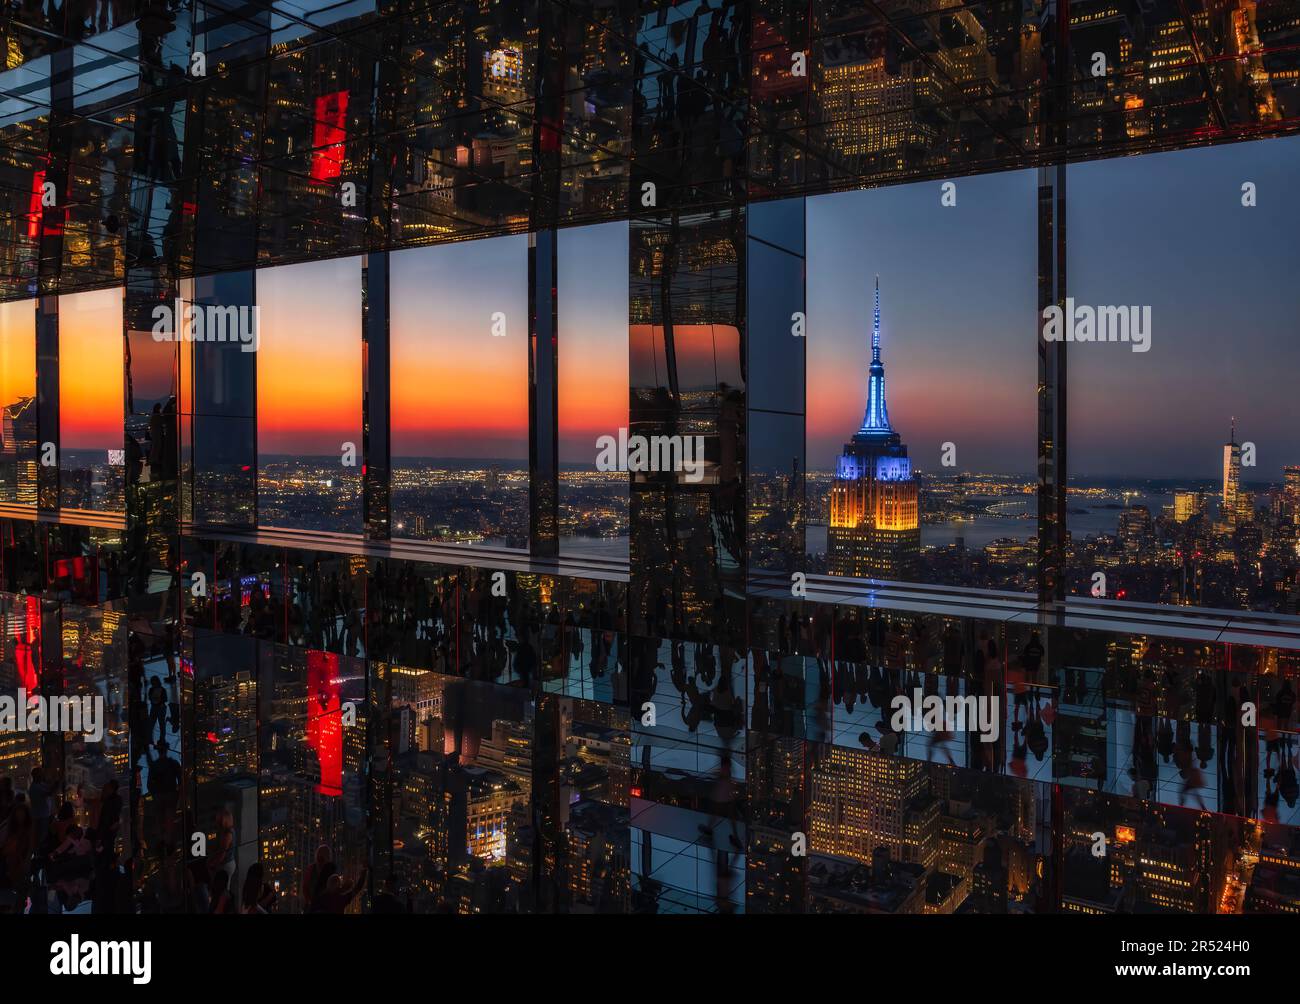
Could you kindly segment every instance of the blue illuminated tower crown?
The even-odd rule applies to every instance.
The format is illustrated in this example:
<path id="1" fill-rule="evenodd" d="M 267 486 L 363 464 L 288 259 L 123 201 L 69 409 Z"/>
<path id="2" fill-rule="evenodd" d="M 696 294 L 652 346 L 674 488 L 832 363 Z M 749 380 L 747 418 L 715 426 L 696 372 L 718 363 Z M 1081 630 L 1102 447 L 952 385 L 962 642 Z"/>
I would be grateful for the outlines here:
<path id="1" fill-rule="evenodd" d="M 907 480 L 911 475 L 907 449 L 888 419 L 880 341 L 881 322 L 879 280 L 877 275 L 875 286 L 875 299 L 872 330 L 872 353 L 869 373 L 866 411 L 860 428 L 845 446 L 837 461 L 836 474 L 838 479 L 852 480 L 864 477 L 872 477 L 880 481 Z"/>

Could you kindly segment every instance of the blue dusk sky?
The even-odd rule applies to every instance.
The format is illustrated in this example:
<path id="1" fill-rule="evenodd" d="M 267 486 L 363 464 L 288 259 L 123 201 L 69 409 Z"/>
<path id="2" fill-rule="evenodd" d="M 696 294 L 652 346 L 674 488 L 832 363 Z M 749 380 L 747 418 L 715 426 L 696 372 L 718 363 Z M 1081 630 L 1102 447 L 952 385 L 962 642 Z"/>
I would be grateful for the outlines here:
<path id="1" fill-rule="evenodd" d="M 1259 480 L 1280 480 L 1282 464 L 1300 463 L 1300 250 L 1299 138 L 1087 163 L 1068 171 L 1067 285 L 1077 304 L 1151 306 L 1152 346 L 1143 354 L 1122 343 L 1070 345 L 1068 353 L 1071 474 L 1077 476 L 1212 478 L 1218 476 L 1231 416 L 1237 416 L 1238 439 L 1256 443 Z M 882 292 L 882 347 L 891 420 L 920 469 L 935 470 L 941 442 L 955 442 L 961 469 L 1029 473 L 1034 470 L 1037 312 L 1036 171 L 957 178 L 957 207 L 941 206 L 940 181 L 817 197 L 808 201 L 808 465 L 825 470 L 862 419 L 869 354 L 872 282 L 879 272 Z M 1243 208 L 1241 185 L 1256 185 L 1258 206 Z"/>

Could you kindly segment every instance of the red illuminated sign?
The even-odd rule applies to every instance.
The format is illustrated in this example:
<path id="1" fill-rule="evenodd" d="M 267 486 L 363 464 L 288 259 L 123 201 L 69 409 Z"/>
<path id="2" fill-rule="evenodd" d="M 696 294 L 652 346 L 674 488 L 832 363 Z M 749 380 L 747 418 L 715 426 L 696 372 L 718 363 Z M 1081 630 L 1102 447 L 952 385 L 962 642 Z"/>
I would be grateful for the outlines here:
<path id="1" fill-rule="evenodd" d="M 320 769 L 320 783 L 316 788 L 321 794 L 336 795 L 342 794 L 342 714 L 337 683 L 338 658 L 336 654 L 310 650 L 307 654 L 308 682 L 308 706 L 307 739 L 309 745 L 316 752 Z"/>
<path id="2" fill-rule="evenodd" d="M 36 691 L 38 683 L 37 670 L 40 654 L 41 615 L 39 598 L 34 596 L 26 596 L 24 612 L 17 615 L 14 620 L 14 635 L 15 639 L 14 652 L 19 688 L 25 691 L 29 696 Z"/>
<path id="3" fill-rule="evenodd" d="M 27 234 L 29 239 L 34 240 L 39 237 L 45 176 L 46 172 L 42 169 L 34 172 L 29 204 Z"/>
<path id="4" fill-rule="evenodd" d="M 317 97 L 315 101 L 315 120 L 313 142 L 314 151 L 310 175 L 314 181 L 326 181 L 340 177 L 345 153 L 345 133 L 344 126 L 348 102 L 348 91 L 344 90 Z"/>

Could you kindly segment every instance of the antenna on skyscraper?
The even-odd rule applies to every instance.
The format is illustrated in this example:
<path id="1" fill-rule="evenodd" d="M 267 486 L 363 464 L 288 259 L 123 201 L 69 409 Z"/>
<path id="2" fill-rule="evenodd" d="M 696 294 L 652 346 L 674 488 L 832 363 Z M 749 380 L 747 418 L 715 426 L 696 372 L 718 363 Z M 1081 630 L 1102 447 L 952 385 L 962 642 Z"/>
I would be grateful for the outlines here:
<path id="1" fill-rule="evenodd" d="M 875 277 L 875 292 L 873 325 L 872 342 L 873 362 L 879 362 L 880 338 L 880 301 L 879 278 L 878 273 Z"/>

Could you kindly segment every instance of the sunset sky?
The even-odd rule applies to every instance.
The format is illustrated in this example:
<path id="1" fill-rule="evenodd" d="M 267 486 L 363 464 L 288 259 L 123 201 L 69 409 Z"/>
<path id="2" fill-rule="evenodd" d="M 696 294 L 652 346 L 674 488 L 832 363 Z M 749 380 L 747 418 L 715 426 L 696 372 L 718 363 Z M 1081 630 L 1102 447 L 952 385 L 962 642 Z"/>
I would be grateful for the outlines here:
<path id="1" fill-rule="evenodd" d="M 673 333 L 679 388 L 683 392 L 701 389 L 712 389 L 724 384 L 734 388 L 744 385 L 740 365 L 740 337 L 737 329 L 730 325 L 692 324 L 675 324 Z M 630 327 L 632 379 L 637 387 L 669 386 L 663 327 L 658 325 L 638 324 Z"/>
<path id="2" fill-rule="evenodd" d="M 0 405 L 8 405 L 23 397 L 32 397 L 35 393 L 35 300 L 0 302 Z"/>
<path id="3" fill-rule="evenodd" d="M 391 321 L 392 411 L 392 457 L 439 457 L 526 460 L 528 454 L 527 237 L 511 236 L 478 241 L 398 251 L 392 257 Z M 505 336 L 492 335 L 493 313 L 505 314 Z"/>
<path id="4" fill-rule="evenodd" d="M 149 412 L 155 403 L 165 406 L 169 398 L 177 393 L 178 352 L 174 343 L 154 341 L 151 331 L 131 331 L 130 336 L 130 368 L 132 401 L 135 413 L 142 414 Z"/>
<path id="5" fill-rule="evenodd" d="M 121 450 L 124 442 L 124 364 L 122 288 L 61 295 L 59 302 L 59 327 L 60 437 L 62 450 Z"/>
<path id="6" fill-rule="evenodd" d="M 258 445 L 259 454 L 340 455 L 343 442 L 354 443 L 360 456 L 362 414 L 361 263 L 357 257 L 262 269 L 257 273 L 257 298 L 260 309 L 260 347 L 257 353 Z"/>
<path id="7" fill-rule="evenodd" d="M 1256 444 L 1257 468 L 1244 479 L 1281 482 L 1283 465 L 1300 463 L 1300 223 L 1300 137 L 1082 164 L 1069 168 L 1068 283 L 1077 304 L 1149 304 L 1152 309 L 1151 350 L 1137 355 L 1126 344 L 1076 345 L 1069 354 L 1070 469 L 1079 477 L 1098 474 L 1219 478 L 1232 415 L 1237 417 L 1237 439 Z M 1257 207 L 1242 207 L 1241 186 L 1248 180 L 1256 185 Z"/>
<path id="8" fill-rule="evenodd" d="M 1075 476 L 1217 477 L 1230 417 L 1260 456 L 1258 479 L 1277 480 L 1283 464 L 1300 463 L 1300 288 L 1295 234 L 1300 233 L 1300 137 L 1077 165 L 1069 168 L 1068 289 L 1078 304 L 1152 306 L 1152 350 L 1141 355 L 1120 344 L 1075 345 L 1069 350 L 1070 466 Z M 919 469 L 936 470 L 942 442 L 955 442 L 959 469 L 1031 474 L 1036 466 L 1037 172 L 1019 171 L 956 180 L 957 206 L 942 206 L 939 181 L 810 198 L 807 203 L 807 466 L 825 471 L 861 422 L 867 384 L 873 278 L 881 276 L 883 354 L 890 416 Z M 511 236 L 395 252 L 392 257 L 392 455 L 522 460 L 527 457 L 527 237 Z M 262 341 L 258 357 L 259 451 L 264 454 L 331 455 L 361 438 L 361 267 L 356 257 L 260 270 L 256 278 Z M 592 463 L 597 439 L 627 424 L 628 386 L 667 383 L 662 330 L 628 325 L 627 224 L 562 230 L 559 281 L 561 458 L 568 463 Z M 122 441 L 122 291 L 117 289 L 64 295 L 60 302 L 62 441 L 68 449 L 119 449 Z M 675 331 L 682 390 L 740 383 L 738 333 L 728 326 L 682 325 Z M 34 302 L 0 304 L 0 394 L 6 403 L 34 392 Z M 171 373 L 140 356 L 141 399 L 169 393 Z M 1242 181 L 1257 185 L 1259 207 L 1240 206 Z M 506 336 L 492 336 L 492 314 L 505 314 Z"/>
<path id="9" fill-rule="evenodd" d="M 563 463 L 594 464 L 597 437 L 617 434 L 618 428 L 627 426 L 629 405 L 628 376 L 628 226 L 624 221 L 560 231 L 559 239 L 559 394 L 560 458 Z"/>

